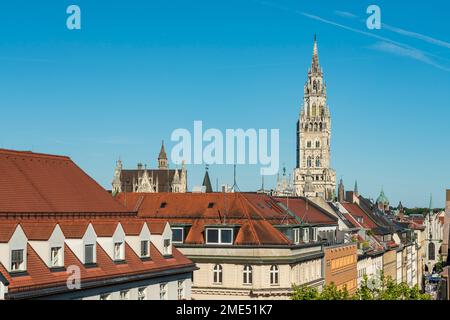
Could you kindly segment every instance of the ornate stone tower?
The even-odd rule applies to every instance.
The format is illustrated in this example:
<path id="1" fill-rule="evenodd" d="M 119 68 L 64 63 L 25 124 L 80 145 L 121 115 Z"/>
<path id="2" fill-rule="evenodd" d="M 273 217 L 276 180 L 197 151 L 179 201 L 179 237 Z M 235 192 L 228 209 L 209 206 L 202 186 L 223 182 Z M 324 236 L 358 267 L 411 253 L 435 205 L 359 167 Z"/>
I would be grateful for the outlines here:
<path id="1" fill-rule="evenodd" d="M 313 50 L 312 63 L 308 73 L 307 81 L 304 87 L 304 99 L 297 124 L 297 159 L 296 168 L 294 171 L 294 184 L 296 196 L 320 196 L 327 200 L 331 200 L 336 188 L 336 174 L 334 170 L 330 168 L 330 149 L 331 127 L 331 118 L 329 108 L 327 104 L 326 87 L 323 77 L 323 72 L 320 66 L 318 52 L 316 37 L 314 37 L 314 45 Z M 305 184 L 308 184 L 308 190 L 305 190 Z"/>
<path id="2" fill-rule="evenodd" d="M 168 169 L 168 160 L 164 145 L 164 141 L 162 141 L 162 144 L 160 152 L 158 158 L 158 169 Z"/>

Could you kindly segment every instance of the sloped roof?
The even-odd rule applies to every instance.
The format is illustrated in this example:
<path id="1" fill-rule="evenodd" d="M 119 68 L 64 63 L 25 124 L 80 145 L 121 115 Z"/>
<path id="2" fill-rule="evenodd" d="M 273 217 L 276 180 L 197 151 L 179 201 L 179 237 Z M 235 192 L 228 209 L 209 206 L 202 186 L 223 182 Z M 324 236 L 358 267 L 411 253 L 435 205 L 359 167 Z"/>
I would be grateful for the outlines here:
<path id="1" fill-rule="evenodd" d="M 68 157 L 35 153 L 26 151 L 16 151 L 0 149 L 0 213 L 125 213 L 126 209 L 116 202 L 112 198 L 105 190 L 84 172 Z"/>
<path id="2" fill-rule="evenodd" d="M 275 201 L 276 200 L 282 203 L 286 206 L 288 206 L 289 210 L 295 214 L 298 217 L 305 223 L 312 224 L 316 224 L 337 225 L 338 219 L 334 217 L 329 213 L 324 210 L 321 210 L 318 206 L 304 198 L 298 197 L 293 198 L 279 197 L 275 197 Z"/>
<path id="3" fill-rule="evenodd" d="M 151 243 L 150 252 L 151 259 L 147 261 L 141 260 L 131 248 L 126 243 L 125 250 L 125 263 L 121 264 L 115 264 L 101 246 L 96 245 L 97 255 L 97 266 L 92 268 L 86 268 L 77 258 L 67 245 L 64 246 L 65 260 L 64 258 L 65 268 L 76 266 L 80 268 L 81 287 L 92 281 L 100 281 L 117 277 L 151 273 L 168 269 L 176 270 L 177 268 L 190 267 L 194 266 L 191 260 L 182 255 L 176 248 L 173 248 L 171 258 L 165 258 Z M 51 271 L 47 266 L 40 258 L 29 244 L 26 249 L 28 253 L 27 260 L 27 271 L 25 275 L 16 276 L 12 277 L 7 271 L 4 266 L 0 263 L 0 272 L 6 279 L 9 283 L 8 292 L 12 294 L 22 291 L 28 291 L 61 286 L 66 287 L 67 273 L 65 270 L 59 271 Z"/>
<path id="4" fill-rule="evenodd" d="M 358 206 L 358 204 L 354 203 L 343 202 L 342 205 L 353 217 L 356 221 L 358 216 L 359 217 L 363 219 L 359 224 L 360 224 L 364 227 L 370 229 L 378 227 L 378 226 L 367 213 Z"/>
<path id="5" fill-rule="evenodd" d="M 235 239 L 235 245 L 284 245 L 291 244 L 290 240 L 274 226 L 283 224 L 299 225 L 297 219 L 287 213 L 277 205 L 277 201 L 267 195 L 252 193 L 121 193 L 116 196 L 117 200 L 126 205 L 129 210 L 138 211 L 139 217 L 151 218 L 150 227 L 155 219 L 167 220 L 171 224 L 185 224 L 190 225 L 184 243 L 189 244 L 205 244 L 204 231 L 206 226 L 217 225 L 239 226 Z"/>

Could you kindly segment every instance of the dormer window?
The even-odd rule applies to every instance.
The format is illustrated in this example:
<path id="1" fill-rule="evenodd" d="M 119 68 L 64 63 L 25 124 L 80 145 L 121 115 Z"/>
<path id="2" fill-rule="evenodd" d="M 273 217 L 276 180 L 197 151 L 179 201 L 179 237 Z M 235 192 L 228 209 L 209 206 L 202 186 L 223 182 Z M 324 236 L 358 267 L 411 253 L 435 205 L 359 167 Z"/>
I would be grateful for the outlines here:
<path id="1" fill-rule="evenodd" d="M 141 242 L 141 257 L 144 258 L 149 257 L 149 242 L 148 240 L 144 240 L 142 241 Z"/>
<path id="2" fill-rule="evenodd" d="M 52 247 L 50 253 L 50 266 L 53 267 L 61 267 L 63 266 L 62 251 L 62 247 Z"/>
<path id="3" fill-rule="evenodd" d="M 160 208 L 165 208 L 167 204 L 166 202 L 162 202 L 160 205 Z"/>
<path id="4" fill-rule="evenodd" d="M 206 231 L 206 240 L 207 244 L 232 244 L 233 242 L 233 229 L 231 228 L 208 228 Z"/>
<path id="5" fill-rule="evenodd" d="M 184 229 L 181 227 L 173 227 L 172 230 L 172 241 L 175 243 L 183 243 L 184 241 Z"/>
<path id="6" fill-rule="evenodd" d="M 124 243 L 122 242 L 118 242 L 114 243 L 114 260 L 118 261 L 123 260 L 124 260 L 124 254 L 123 249 Z"/>
<path id="7" fill-rule="evenodd" d="M 299 228 L 295 228 L 294 230 L 293 228 L 293 235 L 294 233 L 293 240 L 295 244 L 299 244 L 300 242 L 300 230 Z"/>
<path id="8" fill-rule="evenodd" d="M 12 250 L 11 253 L 11 272 L 18 272 L 23 271 L 25 270 L 24 255 L 24 250 L 20 249 L 21 250 Z"/>
<path id="9" fill-rule="evenodd" d="M 163 250 L 163 255 L 169 255 L 170 253 L 171 240 L 169 239 L 164 239 L 163 244 L 164 245 Z"/>
<path id="10" fill-rule="evenodd" d="M 214 203 L 213 202 L 209 202 L 208 204 L 208 208 L 213 208 L 214 207 Z"/>
<path id="11" fill-rule="evenodd" d="M 93 264 L 95 263 L 94 256 L 94 251 L 95 247 L 94 244 L 88 244 L 84 246 L 84 252 L 85 264 Z"/>
<path id="12" fill-rule="evenodd" d="M 304 231 L 303 234 L 303 242 L 307 243 L 308 241 L 309 243 L 309 230 L 310 229 L 306 228 L 302 231 Z"/>

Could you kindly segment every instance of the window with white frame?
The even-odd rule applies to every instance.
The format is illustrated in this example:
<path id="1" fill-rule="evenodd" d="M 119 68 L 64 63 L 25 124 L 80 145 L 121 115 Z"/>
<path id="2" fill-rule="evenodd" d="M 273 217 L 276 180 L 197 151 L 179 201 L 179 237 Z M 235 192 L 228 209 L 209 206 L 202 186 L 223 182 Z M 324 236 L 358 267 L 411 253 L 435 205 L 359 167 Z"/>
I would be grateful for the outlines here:
<path id="1" fill-rule="evenodd" d="M 85 264 L 91 264 L 95 263 L 94 257 L 94 253 L 95 245 L 93 244 L 86 244 L 84 247 L 84 252 Z"/>
<path id="2" fill-rule="evenodd" d="M 233 242 L 233 229 L 231 228 L 207 228 L 206 231 L 206 240 L 207 244 L 232 244 Z"/>
<path id="3" fill-rule="evenodd" d="M 23 271 L 25 270 L 24 255 L 24 250 L 20 249 L 18 250 L 12 250 L 11 253 L 11 270 L 12 272 Z"/>
<path id="4" fill-rule="evenodd" d="M 124 244 L 123 242 L 117 242 L 115 243 L 114 244 L 114 260 L 124 260 L 123 248 Z"/>
<path id="5" fill-rule="evenodd" d="M 144 258 L 149 257 L 149 247 L 150 245 L 148 240 L 142 240 L 141 243 L 141 257 Z"/>
<path id="6" fill-rule="evenodd" d="M 129 300 L 130 296 L 130 291 L 128 290 L 123 290 L 121 291 L 120 292 L 120 300 Z"/>
<path id="7" fill-rule="evenodd" d="M 277 265 L 272 265 L 270 269 L 270 284 L 273 285 L 278 285 L 279 283 L 279 270 Z"/>
<path id="8" fill-rule="evenodd" d="M 304 228 L 303 231 L 303 242 L 309 242 L 309 228 Z"/>
<path id="9" fill-rule="evenodd" d="M 145 287 L 141 288 L 138 288 L 138 300 L 147 300 L 147 288 Z"/>
<path id="10" fill-rule="evenodd" d="M 312 239 L 313 241 L 317 241 L 317 228 L 313 228 L 311 229 L 312 233 Z"/>
<path id="11" fill-rule="evenodd" d="M 101 294 L 99 298 L 101 300 L 111 300 L 111 294 Z"/>
<path id="12" fill-rule="evenodd" d="M 166 283 L 162 284 L 160 284 L 160 300 L 168 300 L 168 284 Z"/>
<path id="13" fill-rule="evenodd" d="M 217 264 L 216 264 L 213 269 L 213 282 L 216 284 L 220 284 L 222 283 L 223 269 L 221 265 Z"/>
<path id="14" fill-rule="evenodd" d="M 178 300 L 184 300 L 186 298 L 185 295 L 185 281 L 183 280 L 178 280 L 178 289 L 177 294 Z"/>
<path id="15" fill-rule="evenodd" d="M 171 242 L 170 238 L 166 238 L 165 240 L 164 238 L 163 245 L 163 255 L 168 255 L 170 254 L 170 250 Z"/>
<path id="16" fill-rule="evenodd" d="M 180 227 L 172 227 L 172 239 L 173 243 L 183 243 L 184 241 L 184 228 Z"/>
<path id="17" fill-rule="evenodd" d="M 50 251 L 51 267 L 63 267 L 62 247 L 52 247 Z"/>
<path id="18" fill-rule="evenodd" d="M 246 285 L 252 284 L 252 267 L 249 265 L 245 265 L 243 269 L 243 284 L 248 284 Z"/>
<path id="19" fill-rule="evenodd" d="M 293 230 L 294 236 L 293 235 L 294 241 L 295 245 L 296 244 L 300 243 L 300 229 L 298 228 L 294 228 Z"/>

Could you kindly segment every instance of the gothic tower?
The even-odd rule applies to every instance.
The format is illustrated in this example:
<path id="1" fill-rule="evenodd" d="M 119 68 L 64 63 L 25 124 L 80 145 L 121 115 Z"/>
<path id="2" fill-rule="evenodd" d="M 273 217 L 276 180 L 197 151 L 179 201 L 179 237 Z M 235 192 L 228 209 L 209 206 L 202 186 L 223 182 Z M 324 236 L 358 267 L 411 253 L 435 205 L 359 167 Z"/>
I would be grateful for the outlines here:
<path id="1" fill-rule="evenodd" d="M 162 144 L 160 152 L 158 158 L 158 169 L 168 169 L 168 160 L 164 145 L 164 141 L 162 141 Z"/>
<path id="2" fill-rule="evenodd" d="M 327 104 L 326 87 L 323 77 L 323 72 L 320 66 L 318 52 L 316 37 L 314 37 L 314 41 L 312 63 L 307 76 L 307 80 L 304 87 L 304 98 L 297 125 L 297 159 L 296 168 L 294 171 L 294 184 L 296 196 L 306 196 L 305 191 L 305 186 L 308 179 L 308 195 L 314 195 L 331 201 L 336 188 L 336 175 L 334 170 L 330 166 L 330 149 L 331 127 L 331 118 L 329 108 Z"/>

